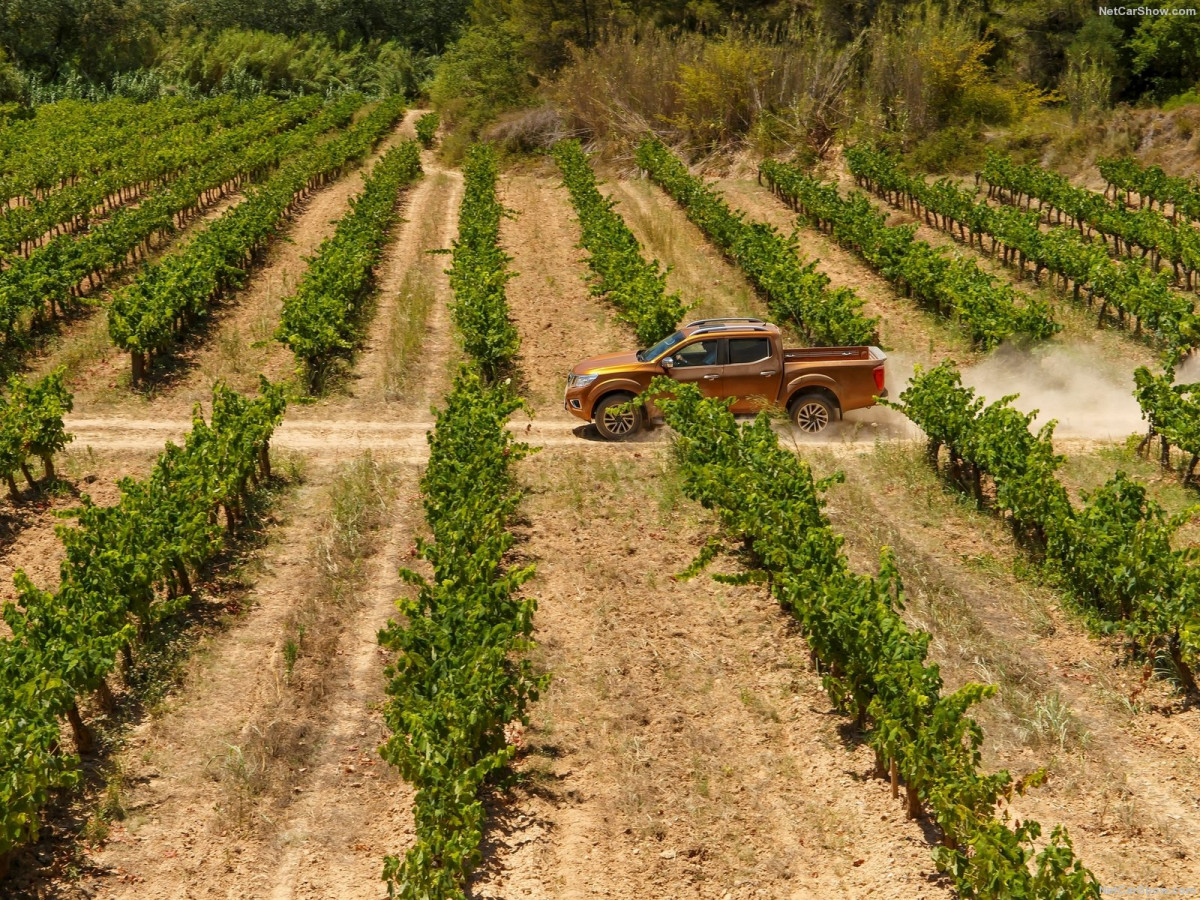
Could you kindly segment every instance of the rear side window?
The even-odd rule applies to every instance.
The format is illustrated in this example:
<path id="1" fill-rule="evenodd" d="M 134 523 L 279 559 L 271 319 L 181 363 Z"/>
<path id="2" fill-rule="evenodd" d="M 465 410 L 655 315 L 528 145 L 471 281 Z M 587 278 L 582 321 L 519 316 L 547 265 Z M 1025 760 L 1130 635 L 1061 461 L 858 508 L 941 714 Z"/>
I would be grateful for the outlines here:
<path id="1" fill-rule="evenodd" d="M 768 338 L 736 338 L 729 341 L 729 363 L 733 364 L 758 362 L 770 357 L 770 343 Z"/>

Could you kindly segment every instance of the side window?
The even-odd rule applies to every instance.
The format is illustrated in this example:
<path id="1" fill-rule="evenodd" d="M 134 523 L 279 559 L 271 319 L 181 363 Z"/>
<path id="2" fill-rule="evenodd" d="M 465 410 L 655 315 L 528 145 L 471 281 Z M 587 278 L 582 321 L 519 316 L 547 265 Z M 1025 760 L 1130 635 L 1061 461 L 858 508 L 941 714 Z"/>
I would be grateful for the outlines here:
<path id="1" fill-rule="evenodd" d="M 673 354 L 676 367 L 688 367 L 717 365 L 719 361 L 719 349 L 720 341 L 716 339 L 695 342 L 684 347 Z"/>
<path id="2" fill-rule="evenodd" d="M 753 363 L 767 359 L 770 355 L 770 343 L 768 338 L 738 338 L 729 340 L 729 364 Z"/>

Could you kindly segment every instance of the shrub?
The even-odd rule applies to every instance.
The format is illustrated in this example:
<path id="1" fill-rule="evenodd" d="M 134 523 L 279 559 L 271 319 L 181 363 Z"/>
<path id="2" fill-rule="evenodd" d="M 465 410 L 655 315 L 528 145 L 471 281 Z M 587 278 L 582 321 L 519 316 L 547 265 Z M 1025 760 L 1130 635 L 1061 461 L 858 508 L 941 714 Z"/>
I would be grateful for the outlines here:
<path id="1" fill-rule="evenodd" d="M 448 125 L 465 127 L 472 135 L 502 112 L 526 105 L 532 91 L 532 85 L 521 50 L 523 39 L 510 27 L 504 24 L 488 28 L 470 27 L 442 59 L 430 87 L 430 97 Z"/>
<path id="2" fill-rule="evenodd" d="M 437 114 L 431 112 L 423 115 L 418 118 L 415 124 L 415 130 L 417 138 L 421 145 L 426 149 L 431 148 L 434 142 L 437 130 L 439 126 L 439 118 Z"/>

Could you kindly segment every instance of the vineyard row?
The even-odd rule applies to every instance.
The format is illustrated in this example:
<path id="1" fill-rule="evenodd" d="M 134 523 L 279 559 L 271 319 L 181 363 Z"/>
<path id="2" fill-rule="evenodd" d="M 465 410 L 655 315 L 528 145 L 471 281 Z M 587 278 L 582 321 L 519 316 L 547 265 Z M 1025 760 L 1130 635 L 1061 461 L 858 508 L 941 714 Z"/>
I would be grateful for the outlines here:
<path id="1" fill-rule="evenodd" d="M 983 237 L 989 237 L 992 257 L 1000 250 L 1004 263 L 1016 266 L 1023 278 L 1027 264 L 1032 266 L 1035 283 L 1044 269 L 1060 278 L 1063 290 L 1070 288 L 1077 301 L 1084 289 L 1089 307 L 1097 297 L 1101 301 L 1098 322 L 1102 322 L 1110 305 L 1116 309 L 1121 324 L 1132 325 L 1139 334 L 1145 328 L 1165 342 L 1177 354 L 1194 345 L 1200 336 L 1192 300 L 1170 289 L 1167 275 L 1155 271 L 1143 260 L 1113 261 L 1101 245 L 1092 242 L 1070 229 L 1058 228 L 1042 231 L 1036 214 L 1009 207 L 994 207 L 944 179 L 932 184 L 903 172 L 897 159 L 883 152 L 864 147 L 854 147 L 845 152 L 850 170 L 860 184 L 897 206 L 905 207 L 954 235 L 956 228 L 960 237 L 983 250 Z"/>
<path id="2" fill-rule="evenodd" d="M 8 349 L 23 344 L 26 332 L 24 319 L 31 315 L 30 330 L 44 315 L 53 318 L 76 297 L 100 283 L 105 274 L 148 253 L 156 237 L 172 234 L 207 206 L 245 183 L 261 179 L 284 159 L 310 146 L 318 136 L 349 121 L 358 105 L 356 98 L 343 98 L 304 124 L 295 128 L 321 106 L 315 98 L 300 98 L 228 135 L 227 141 L 208 161 L 143 200 L 138 206 L 120 208 L 108 220 L 81 236 L 62 235 L 27 257 L 12 260 L 9 267 L 0 272 L 0 335 Z"/>
<path id="3" fill-rule="evenodd" d="M 1116 200 L 1121 192 L 1125 193 L 1126 205 L 1130 203 L 1132 193 L 1138 193 L 1140 206 L 1145 206 L 1148 200 L 1151 209 L 1157 200 L 1160 210 L 1165 210 L 1167 202 L 1172 205 L 1171 220 L 1177 223 L 1180 216 L 1195 222 L 1200 221 L 1200 188 L 1195 177 L 1185 178 L 1170 176 L 1158 165 L 1143 166 L 1131 157 L 1099 159 L 1098 168 Z"/>
<path id="4" fill-rule="evenodd" d="M 948 450 L 948 472 L 983 504 L 987 495 L 984 478 L 994 483 L 994 508 L 1008 519 L 1018 542 L 1049 562 L 1095 626 L 1101 631 L 1123 630 L 1132 644 L 1151 657 L 1160 654 L 1169 659 L 1183 687 L 1196 692 L 1195 668 L 1200 659 L 1200 554 L 1193 548 L 1174 550 L 1173 537 L 1185 519 L 1168 516 L 1142 486 L 1120 471 L 1076 508 L 1054 473 L 1064 458 L 1053 451 L 1051 422 L 1035 433 L 1030 429 L 1034 414 L 1022 413 L 1011 406 L 1012 396 L 987 405 L 962 380 L 951 364 L 946 363 L 915 375 L 897 406 L 927 434 L 930 463 L 937 468 L 942 446 Z"/>
<path id="5" fill-rule="evenodd" d="M 43 463 L 45 477 L 49 482 L 54 480 L 53 455 L 64 448 L 71 438 L 63 431 L 62 416 L 71 410 L 71 396 L 65 386 L 61 368 L 33 383 L 17 374 L 9 378 L 7 399 L 0 397 L 0 476 L 6 481 L 11 501 L 19 501 L 20 493 L 15 478 L 19 470 L 31 487 L 36 480 L 28 468 L 29 458 L 36 457 Z"/>
<path id="6" fill-rule="evenodd" d="M 799 619 L 831 700 L 841 711 L 855 716 L 876 756 L 876 776 L 890 778 L 894 798 L 903 784 L 909 817 L 928 812 L 941 830 L 942 844 L 934 853 L 937 868 L 953 877 L 961 897 L 1000 900 L 1016 898 L 1099 899 L 1099 883 L 1075 856 L 1065 829 L 1057 826 L 1041 852 L 1034 847 L 1042 828 L 1029 818 L 1010 825 L 1007 801 L 1045 778 L 1042 769 L 1015 781 L 1010 772 L 981 773 L 982 729 L 967 710 L 995 693 L 995 686 L 970 683 L 947 695 L 937 665 L 926 661 L 932 635 L 910 629 L 901 616 L 905 598 L 891 552 L 883 551 L 879 577 L 855 575 L 823 510 L 822 491 L 841 475 L 816 483 L 807 464 L 780 445 L 766 414 L 740 427 L 724 401 L 703 397 L 696 387 L 658 379 L 649 391 L 675 394 L 655 401 L 678 436 L 676 447 L 685 493 L 716 513 L 722 531 L 684 575 L 695 575 L 723 550 L 741 559 L 749 569 L 735 580 L 765 582 L 783 608 Z"/>
<path id="7" fill-rule="evenodd" d="M 266 115 L 278 102 L 266 98 L 239 104 L 220 118 L 203 118 L 172 126 L 156 126 L 154 131 L 137 141 L 130 141 L 122 158 L 106 171 L 92 174 L 46 196 L 9 209 L 0 219 L 0 252 L 18 251 L 24 256 L 60 234 L 73 233 L 87 228 L 92 218 L 106 213 L 115 206 L 131 201 L 150 188 L 163 185 L 186 170 L 208 159 L 227 137 L 229 129 Z"/>
<path id="8" fill-rule="evenodd" d="M 56 528 L 65 549 L 57 591 L 40 590 L 21 569 L 14 575 L 19 598 L 2 611 L 12 636 L 0 640 L 0 878 L 14 850 L 37 837 L 41 812 L 54 790 L 75 785 L 81 778 L 79 755 L 92 751 L 95 738 L 80 712 L 79 699 L 93 695 L 101 709 L 111 709 L 115 700 L 108 680 L 122 659 L 127 674 L 133 665 L 133 652 L 152 636 L 156 626 L 182 609 L 193 597 L 192 581 L 244 520 L 251 483 L 270 476 L 268 443 L 286 408 L 282 388 L 263 381 L 259 397 L 249 399 L 217 384 L 209 423 L 197 411 L 183 447 L 168 444 L 147 480 L 122 479 L 119 500 L 114 506 L 96 506 L 84 495 L 82 506 L 70 513 L 76 525 Z M 70 408 L 70 397 L 60 390 L 25 393 L 24 397 L 43 397 L 41 434 L 57 447 L 65 443 L 60 410 Z M 61 745 L 60 719 L 70 723 L 77 753 L 68 753 Z"/>
<path id="9" fill-rule="evenodd" d="M 941 314 L 949 316 L 964 325 L 972 341 L 984 350 L 991 349 L 1017 333 L 1040 340 L 1060 331 L 1045 303 L 1031 297 L 1024 305 L 1018 304 L 1018 292 L 979 269 L 974 260 L 949 258 L 943 251 L 915 238 L 915 226 L 887 226 L 886 216 L 875 211 L 866 197 L 856 193 L 843 200 L 834 184 L 826 184 L 789 165 L 766 160 L 759 170 L 775 194 L 840 244 L 859 253 L 879 273 Z"/>
<path id="10" fill-rule="evenodd" d="M 180 124 L 229 114 L 241 103 L 231 94 L 198 102 L 176 97 L 144 103 L 121 99 L 98 103 L 69 100 L 40 107 L 33 118 L 9 122 L 0 132 L 0 207 L 11 205 L 21 206 L 41 199 L 88 176 L 97 175 L 122 164 L 147 138 Z"/>
<path id="11" fill-rule="evenodd" d="M 332 236 L 323 241 L 302 278 L 296 292 L 283 300 L 281 323 L 275 336 L 292 350 L 302 368 L 311 390 L 319 388 L 334 360 L 348 357 L 361 339 L 364 302 L 374 289 L 374 274 L 388 236 L 399 215 L 400 190 L 422 175 L 419 147 L 415 141 L 407 141 L 389 150 L 366 178 L 362 192 L 350 200 L 350 209 L 339 221 Z"/>
<path id="12" fill-rule="evenodd" d="M 279 229 L 309 193 L 340 175 L 346 168 L 365 157 L 401 117 L 404 107 L 402 98 L 387 99 L 343 133 L 284 164 L 272 177 L 205 229 L 182 250 L 143 270 L 134 283 L 116 294 L 108 309 L 109 334 L 114 344 L 131 355 L 133 384 L 142 380 L 153 357 L 166 351 L 183 330 L 208 315 L 213 302 L 241 285 Z"/>
<path id="13" fill-rule="evenodd" d="M 766 299 L 771 314 L 777 321 L 789 324 L 814 343 L 840 346 L 878 343 L 878 320 L 861 315 L 862 300 L 847 288 L 829 289 L 829 278 L 817 270 L 816 262 L 802 263 L 798 256 L 795 235 L 786 238 L 768 224 L 747 221 L 743 213 L 734 211 L 699 178 L 691 175 L 682 161 L 657 139 L 647 139 L 637 148 L 636 163 L 684 209 L 689 218 L 729 258 L 742 269 Z"/>
<path id="14" fill-rule="evenodd" d="M 1053 216 L 1056 224 L 1061 224 L 1064 215 L 1081 236 L 1098 235 L 1106 249 L 1111 237 L 1113 254 L 1132 258 L 1135 249 L 1141 249 L 1141 257 L 1146 258 L 1152 271 L 1157 274 L 1161 260 L 1170 263 L 1175 280 L 1191 288 L 1196 271 L 1200 266 L 1200 232 L 1187 223 L 1176 223 L 1152 208 L 1129 209 L 1122 205 L 1111 205 L 1103 194 L 1074 186 L 1063 176 L 1039 166 L 1018 164 L 1006 156 L 989 152 L 981 177 L 988 185 L 988 197 L 1030 210 L 1034 201 L 1038 201 L 1038 219 L 1044 213 L 1048 224 Z"/>
<path id="15" fill-rule="evenodd" d="M 615 203 L 600 193 L 596 177 L 579 142 L 570 140 L 556 144 L 553 151 L 580 222 L 582 233 L 581 245 L 589 252 L 588 261 L 594 275 L 593 292 L 603 296 L 618 310 L 618 318 L 632 327 L 639 341 L 645 346 L 651 346 L 674 331 L 688 310 L 677 293 L 667 293 L 665 272 L 656 259 L 647 261 L 637 240 L 614 207 Z"/>
<path id="16" fill-rule="evenodd" d="M 458 237 L 454 244 L 449 279 L 454 298 L 451 308 L 453 319 L 468 355 L 490 382 L 496 380 L 511 367 L 519 349 L 519 334 L 510 319 L 505 287 L 512 274 L 507 268 L 508 257 L 499 245 L 500 222 L 505 212 L 496 195 L 497 159 L 490 146 L 480 144 L 470 147 L 464 166 L 464 195 L 460 209 Z"/>
<path id="17" fill-rule="evenodd" d="M 387 857 L 384 872 L 390 895 L 407 900 L 460 900 L 480 859 L 486 813 L 479 793 L 487 779 L 509 765 L 517 749 L 507 740 L 506 729 L 513 721 L 528 724 L 528 706 L 545 686 L 548 676 L 535 674 L 528 660 L 536 601 L 515 595 L 533 573 L 532 565 L 513 570 L 504 564 L 515 538 L 508 528 L 521 499 L 511 467 L 531 449 L 515 441 L 505 426 L 510 415 L 524 406 L 506 380 L 496 380 L 508 367 L 518 347 L 505 296 L 506 258 L 495 244 L 501 207 L 495 197 L 496 159 L 490 148 L 476 145 L 468 151 L 464 167 L 465 191 L 451 273 L 456 286 L 455 317 L 471 361 L 460 370 L 430 437 L 430 461 L 421 482 L 425 515 L 433 539 L 418 542 L 419 554 L 432 568 L 431 579 L 405 569 L 402 577 L 417 588 L 417 596 L 396 601 L 401 617 L 380 633 L 380 643 L 398 656 L 389 668 L 385 717 L 392 734 L 380 752 L 415 789 L 416 841 L 403 858 Z M 505 354 L 497 354 L 489 339 L 499 339 Z"/>

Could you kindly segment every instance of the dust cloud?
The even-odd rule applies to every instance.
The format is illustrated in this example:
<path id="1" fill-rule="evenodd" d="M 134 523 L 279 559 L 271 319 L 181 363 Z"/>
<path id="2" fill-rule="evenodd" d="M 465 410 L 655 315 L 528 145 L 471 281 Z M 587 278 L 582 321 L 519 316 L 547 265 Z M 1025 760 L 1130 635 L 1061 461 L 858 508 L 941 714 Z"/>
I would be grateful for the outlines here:
<path id="1" fill-rule="evenodd" d="M 989 403 L 1011 394 L 1019 395 L 1012 405 L 1023 412 L 1038 411 L 1035 428 L 1056 419 L 1055 437 L 1100 441 L 1122 441 L 1133 433 L 1144 433 L 1145 425 L 1136 399 L 1131 368 L 1126 367 L 1123 361 L 1098 359 L 1093 348 L 1045 344 L 1028 350 L 1004 344 L 975 365 L 960 367 L 963 382 Z M 921 438 L 922 432 L 900 412 L 880 405 L 867 409 L 848 412 L 842 421 L 822 435 L 799 437 L 803 443 L 844 442 L 868 442 L 874 440 L 912 440 Z M 918 361 L 927 369 L 933 364 L 904 354 L 888 354 L 886 384 L 890 399 L 897 400 L 910 381 Z M 1196 355 L 1186 380 L 1200 381 L 1200 354 Z"/>
<path id="2" fill-rule="evenodd" d="M 1044 345 L 1028 351 L 1004 345 L 977 364 L 962 370 L 963 383 L 991 402 L 1011 394 L 1018 394 L 1012 405 L 1024 412 L 1038 410 L 1037 427 L 1054 418 L 1058 421 L 1056 436 L 1102 440 L 1120 440 L 1145 428 L 1140 409 L 1134 394 L 1132 372 L 1111 370 L 1089 348 Z"/>
<path id="3" fill-rule="evenodd" d="M 1188 384 L 1200 382 L 1200 353 L 1191 353 L 1176 367 L 1175 376 L 1175 380 L 1177 384 Z"/>

